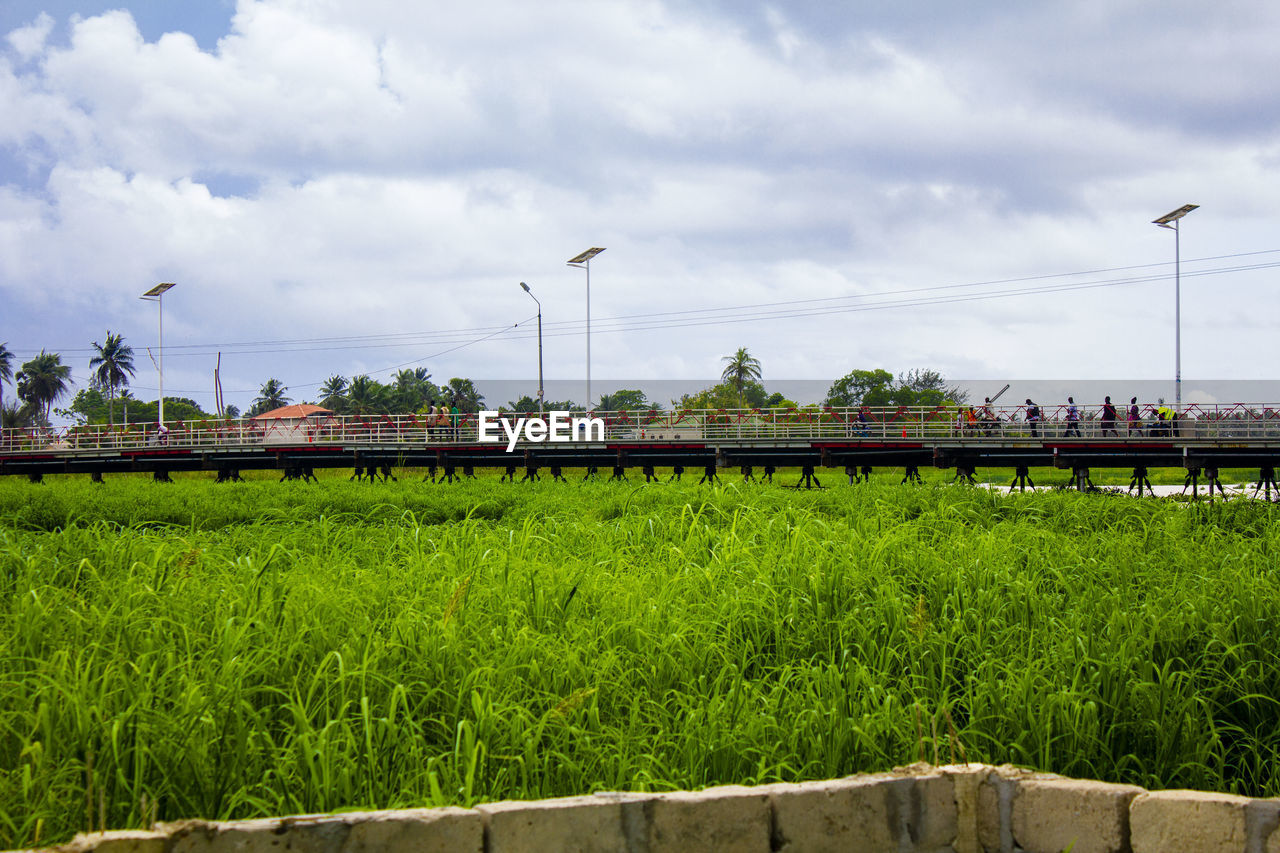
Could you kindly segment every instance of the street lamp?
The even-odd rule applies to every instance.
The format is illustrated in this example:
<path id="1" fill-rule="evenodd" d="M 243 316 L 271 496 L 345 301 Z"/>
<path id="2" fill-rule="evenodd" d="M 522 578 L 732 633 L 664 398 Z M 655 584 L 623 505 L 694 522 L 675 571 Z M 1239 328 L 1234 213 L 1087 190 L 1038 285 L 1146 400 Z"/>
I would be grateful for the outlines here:
<path id="1" fill-rule="evenodd" d="M 520 287 L 536 302 L 538 309 L 537 313 L 538 327 L 538 364 L 539 374 L 538 397 L 539 414 L 543 414 L 544 404 L 543 367 L 542 333 L 541 310 L 540 301 L 533 295 L 529 286 L 524 282 L 520 282 Z"/>
<path id="2" fill-rule="evenodd" d="M 1174 418 L 1181 418 L 1181 380 L 1180 357 L 1180 237 L 1179 220 L 1200 206 L 1193 204 L 1187 204 L 1153 221 L 1155 225 L 1173 230 L 1175 234 L 1175 405 Z"/>
<path id="3" fill-rule="evenodd" d="M 569 260 L 567 265 L 585 269 L 587 274 L 586 283 L 586 389 L 587 396 L 586 405 L 587 410 L 591 410 L 591 376 L 590 367 L 591 363 L 590 346 L 590 262 L 594 257 L 603 252 L 605 248 L 595 247 L 587 250 Z"/>
<path id="4" fill-rule="evenodd" d="M 164 293 L 174 287 L 176 283 L 160 283 L 147 291 L 140 298 L 144 300 L 157 302 L 158 308 L 158 342 L 159 358 L 158 364 L 159 384 L 158 426 L 164 426 L 163 362 L 163 332 L 162 299 Z"/>

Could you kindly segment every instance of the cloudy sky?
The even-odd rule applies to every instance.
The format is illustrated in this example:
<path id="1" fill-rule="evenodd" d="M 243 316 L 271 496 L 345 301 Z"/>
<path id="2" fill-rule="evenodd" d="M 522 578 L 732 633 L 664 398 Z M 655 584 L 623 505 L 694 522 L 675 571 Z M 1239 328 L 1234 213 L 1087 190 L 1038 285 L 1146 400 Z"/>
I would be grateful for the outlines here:
<path id="1" fill-rule="evenodd" d="M 833 379 L 854 368 L 936 368 L 949 377 L 983 381 L 1172 379 L 1174 363 L 1174 235 L 1150 220 L 1187 202 L 1202 205 L 1183 225 L 1182 359 L 1184 378 L 1273 379 L 1280 354 L 1280 85 L 1275 84 L 1280 5 L 1249 0 L 1089 0 L 1056 4 L 711 0 L 392 2 L 388 0 L 5 0 L 0 5 L 0 338 L 23 360 L 42 349 L 61 352 L 83 388 L 91 342 L 120 331 L 138 352 L 137 397 L 155 397 L 156 307 L 137 298 L 157 281 L 178 282 L 164 301 L 166 392 L 212 405 L 212 369 L 221 350 L 226 400 L 245 406 L 270 376 L 303 401 L 332 373 L 389 379 L 394 368 L 425 365 L 437 380 L 537 378 L 534 303 L 517 285 L 526 280 L 543 305 L 547 376 L 580 383 L 585 371 L 586 274 L 565 261 L 592 245 L 608 248 L 591 266 L 593 393 L 642 380 L 715 378 L 725 354 L 746 346 L 772 379 Z"/>

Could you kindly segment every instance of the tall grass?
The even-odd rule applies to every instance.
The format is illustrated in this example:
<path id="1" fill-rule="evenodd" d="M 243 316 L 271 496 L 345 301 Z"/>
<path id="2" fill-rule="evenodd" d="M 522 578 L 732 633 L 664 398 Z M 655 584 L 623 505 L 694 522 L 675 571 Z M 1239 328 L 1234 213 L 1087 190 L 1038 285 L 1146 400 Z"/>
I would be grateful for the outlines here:
<path id="1" fill-rule="evenodd" d="M 917 760 L 1016 762 L 1058 772 L 1161 787 L 1188 786 L 1266 796 L 1280 795 L 1280 681 L 1277 564 L 1280 534 L 1270 505 L 1243 502 L 1201 506 L 1064 494 L 1000 495 L 977 489 L 868 486 L 807 493 L 772 488 L 465 483 L 459 486 L 246 483 L 240 485 L 58 482 L 41 488 L 0 481 L 0 847 L 56 842 L 83 828 L 126 827 L 188 816 L 222 818 L 354 808 L 438 805 L 616 789 L 644 790 L 829 777 Z"/>

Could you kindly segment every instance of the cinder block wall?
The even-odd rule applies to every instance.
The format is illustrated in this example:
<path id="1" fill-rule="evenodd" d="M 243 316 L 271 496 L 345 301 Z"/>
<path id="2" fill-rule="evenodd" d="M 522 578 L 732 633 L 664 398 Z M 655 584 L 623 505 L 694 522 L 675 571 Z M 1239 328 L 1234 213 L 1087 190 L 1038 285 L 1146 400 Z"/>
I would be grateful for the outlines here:
<path id="1" fill-rule="evenodd" d="M 188 821 L 158 825 L 152 830 L 82 834 L 60 849 L 69 853 L 511 853 L 562 851 L 649 853 L 858 851 L 864 853 L 1058 853 L 1069 848 L 1074 853 L 1280 853 L 1280 801 L 1189 791 L 1148 792 L 1140 788 L 983 765 L 919 766 L 828 781 L 655 794 L 607 793 L 553 800 L 484 804 L 471 809 L 448 808 L 301 816 L 228 822 Z"/>

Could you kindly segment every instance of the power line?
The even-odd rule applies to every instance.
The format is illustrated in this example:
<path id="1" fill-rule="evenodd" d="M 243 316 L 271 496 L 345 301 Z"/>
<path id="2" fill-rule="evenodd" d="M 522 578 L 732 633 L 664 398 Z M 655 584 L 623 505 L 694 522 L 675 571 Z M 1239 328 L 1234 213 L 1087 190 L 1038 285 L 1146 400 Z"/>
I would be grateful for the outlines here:
<path id="1" fill-rule="evenodd" d="M 959 294 L 952 291 L 1169 266 L 1165 262 L 1068 273 L 1045 274 L 1014 278 L 811 299 L 624 315 L 596 320 L 594 331 L 605 334 L 771 321 L 909 307 L 922 307 L 1028 295 L 1125 286 L 1170 280 L 1171 274 L 1146 275 L 991 290 Z M 355 349 L 396 348 L 446 342 L 466 333 L 487 333 L 422 357 L 366 373 L 374 376 L 440 357 L 505 334 L 512 340 L 533 339 L 534 333 L 512 334 L 535 317 L 510 325 L 428 332 L 279 340 L 284 344 L 320 344 L 287 349 L 237 350 L 229 354 L 266 354 Z M 1222 275 L 1280 267 L 1280 261 L 1183 271 L 1183 277 Z M 576 321 L 544 322 L 543 337 L 565 337 L 582 335 L 584 322 Z M 1192 259 L 1185 264 L 1278 253 L 1280 248 Z M 223 348 L 273 343 L 262 341 L 215 345 Z M 318 387 L 323 381 L 289 385 L 291 389 Z M 210 345 L 180 345 L 172 349 L 193 349 Z M 214 351 L 180 353 L 176 355 L 212 355 Z M 228 393 L 254 393 L 259 389 L 240 389 Z M 938 296 L 908 296 L 944 291 Z M 394 343 L 372 343 L 390 339 L 402 339 Z M 339 346 L 327 346 L 327 342 L 344 342 Z M 894 297 L 879 301 L 867 301 L 884 296 Z M 201 393 L 187 390 L 177 390 L 173 393 Z M 134 385 L 141 390 L 158 390 Z"/>
<path id="2" fill-rule="evenodd" d="M 165 349 L 175 357 L 215 355 L 218 351 L 230 355 L 288 354 L 297 352 L 383 349 L 444 344 L 479 332 L 487 334 L 510 330 L 505 326 L 482 326 L 468 328 L 357 335 L 169 345 Z M 836 304 L 885 296 L 899 298 L 909 295 L 1040 281 L 1170 266 L 1168 261 L 1071 272 L 1042 274 L 1012 278 L 929 286 L 892 291 L 876 291 L 841 296 L 623 315 L 595 320 L 602 329 L 625 321 L 667 317 L 687 326 L 690 319 L 701 315 L 724 316 L 727 322 L 738 321 L 735 312 L 751 312 L 767 319 L 774 316 L 765 309 L 779 309 L 789 317 L 798 305 Z M 1278 253 L 1280 248 L 1213 256 L 1184 260 L 1184 265 Z M 1111 279 L 1077 285 L 1082 289 L 1102 286 L 1166 280 L 1172 276 L 1159 276 Z M 1268 263 L 1185 272 L 1186 276 L 1217 274 L 1270 268 L 1280 264 Z M 583 328 L 584 322 L 575 320 L 544 322 L 544 330 L 551 330 L 554 337 L 562 330 Z M 1064 288 L 1026 289 L 991 292 L 991 298 L 1077 288 L 1073 286 Z M 66 347 L 55 350 L 68 355 L 93 354 L 92 348 Z M 931 300 L 903 304 L 930 304 Z M 635 328 L 662 328 L 657 325 Z M 852 309 L 840 308 L 835 314 Z"/>

